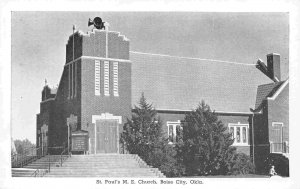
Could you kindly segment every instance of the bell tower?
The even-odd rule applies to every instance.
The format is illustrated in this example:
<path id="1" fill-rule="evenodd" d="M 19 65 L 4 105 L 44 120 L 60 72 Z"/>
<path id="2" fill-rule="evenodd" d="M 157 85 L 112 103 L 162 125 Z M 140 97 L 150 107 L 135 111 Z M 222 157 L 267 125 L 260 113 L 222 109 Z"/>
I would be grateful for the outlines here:
<path id="1" fill-rule="evenodd" d="M 102 22 L 101 18 L 97 17 L 92 20 L 89 18 L 88 26 L 94 26 L 90 32 L 86 33 L 75 31 L 70 37 L 66 47 L 66 65 L 71 65 L 70 70 L 75 69 L 77 74 L 70 74 L 69 78 L 75 78 L 76 84 L 70 79 L 70 89 L 68 94 L 71 100 L 76 94 L 80 105 L 80 115 L 78 115 L 78 124 L 81 130 L 88 131 L 89 137 L 89 153 L 117 153 L 120 151 L 119 138 L 123 128 L 124 121 L 131 116 L 131 62 L 129 58 L 129 40 L 119 32 L 109 31 L 108 22 Z"/>

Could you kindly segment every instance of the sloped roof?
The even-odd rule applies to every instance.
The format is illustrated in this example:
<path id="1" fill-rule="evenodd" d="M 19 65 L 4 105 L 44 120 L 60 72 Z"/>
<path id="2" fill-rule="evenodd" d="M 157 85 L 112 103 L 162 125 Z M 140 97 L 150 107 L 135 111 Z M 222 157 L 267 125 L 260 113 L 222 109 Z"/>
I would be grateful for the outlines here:
<path id="1" fill-rule="evenodd" d="M 190 110 L 196 108 L 200 101 L 203 100 L 210 105 L 213 110 L 228 112 L 250 112 L 249 108 L 255 106 L 256 94 L 256 90 L 259 85 L 272 82 L 271 80 L 257 69 L 254 64 L 243 64 L 192 58 L 179 57 L 164 55 L 151 54 L 136 52 L 130 52 L 130 58 L 132 62 L 132 101 L 133 105 L 137 104 L 143 91 L 148 102 L 152 102 L 156 109 L 179 110 Z"/>
<path id="2" fill-rule="evenodd" d="M 261 105 L 262 101 L 268 97 L 274 96 L 272 95 L 278 90 L 281 85 L 282 85 L 283 81 L 275 83 L 273 83 L 275 82 L 271 83 L 258 86 L 257 91 L 256 99 L 255 108 L 256 109 Z"/>

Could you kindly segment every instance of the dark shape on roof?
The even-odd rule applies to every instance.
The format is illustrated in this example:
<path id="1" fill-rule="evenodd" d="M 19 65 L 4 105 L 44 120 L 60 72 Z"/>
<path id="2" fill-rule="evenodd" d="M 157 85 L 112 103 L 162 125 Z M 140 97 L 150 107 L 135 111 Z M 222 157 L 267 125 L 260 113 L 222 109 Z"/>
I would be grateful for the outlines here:
<path id="1" fill-rule="evenodd" d="M 227 112 L 250 112 L 249 107 L 253 107 L 255 103 L 257 86 L 273 81 L 256 68 L 254 64 L 231 63 L 227 62 L 190 58 L 179 57 L 164 55 L 151 54 L 135 52 L 131 52 L 130 57 L 132 64 L 132 105 L 137 104 L 143 91 L 148 101 L 153 103 L 153 105 L 156 109 L 171 110 L 190 110 L 196 108 L 199 103 L 203 100 L 210 105 L 213 110 Z"/>
<path id="2" fill-rule="evenodd" d="M 272 83 L 266 84 L 258 86 L 257 91 L 255 107 L 255 109 L 258 109 L 261 104 L 265 98 L 266 99 L 268 97 L 272 97 L 275 93 L 280 87 L 284 82 L 285 81 L 280 81 L 282 82 Z"/>

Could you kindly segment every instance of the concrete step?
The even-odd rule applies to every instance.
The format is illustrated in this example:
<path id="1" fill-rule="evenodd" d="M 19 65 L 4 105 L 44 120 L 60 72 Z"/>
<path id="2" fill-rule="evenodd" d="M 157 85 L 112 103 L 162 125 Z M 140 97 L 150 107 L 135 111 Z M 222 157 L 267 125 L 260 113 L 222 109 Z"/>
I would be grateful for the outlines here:
<path id="1" fill-rule="evenodd" d="M 51 156 L 46 156 L 26 166 L 29 169 L 35 170 L 38 169 L 48 169 L 49 165 L 49 157 L 51 161 L 51 165 L 50 172 L 43 176 L 48 177 L 152 177 L 150 178 L 164 176 L 155 168 L 150 167 L 136 155 L 128 154 L 98 154 L 96 155 L 73 155 L 64 161 L 62 167 L 60 167 L 61 156 Z M 20 172 L 12 174 L 15 176 L 31 176 L 34 171 L 30 174 L 29 172 Z"/>
<path id="2" fill-rule="evenodd" d="M 105 169 L 107 168 L 101 169 L 94 169 L 82 168 L 72 169 L 61 167 L 59 168 L 54 168 L 50 169 L 50 172 L 68 172 L 77 173 L 90 172 L 94 173 L 99 172 L 97 173 L 106 172 L 120 172 L 118 173 L 125 172 L 152 172 L 155 171 L 147 168 L 135 168 L 127 169 L 121 168 L 123 169 L 118 168 L 112 169 Z"/>
<path id="3" fill-rule="evenodd" d="M 134 178 L 132 177 L 145 178 L 154 178 L 158 176 L 154 175 L 138 175 L 134 174 L 118 175 L 106 175 L 108 174 L 102 175 L 51 175 L 47 174 L 43 177 L 52 177 L 56 178 L 67 177 L 106 177 L 104 178 L 113 177 L 119 178 L 122 177 L 129 177 Z"/>
<path id="4" fill-rule="evenodd" d="M 35 169 L 19 168 L 12 168 L 12 177 L 29 177 L 33 175 L 33 173 L 37 170 Z"/>

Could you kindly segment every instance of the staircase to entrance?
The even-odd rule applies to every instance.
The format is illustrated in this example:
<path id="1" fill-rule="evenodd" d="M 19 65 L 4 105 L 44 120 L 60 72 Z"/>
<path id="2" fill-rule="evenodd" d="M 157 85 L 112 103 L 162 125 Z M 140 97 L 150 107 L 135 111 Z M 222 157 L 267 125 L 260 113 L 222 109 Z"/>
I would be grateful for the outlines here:
<path id="1" fill-rule="evenodd" d="M 52 167 L 50 173 L 43 175 L 46 177 L 149 177 L 154 178 L 161 177 L 165 177 L 157 168 L 153 168 L 147 165 L 138 155 L 132 154 L 98 154 L 94 155 L 73 155 L 69 158 L 63 163 L 62 167 Z"/>
<path id="2" fill-rule="evenodd" d="M 12 176 L 15 177 L 140 177 L 138 178 L 147 177 L 152 178 L 165 177 L 157 168 L 153 168 L 147 165 L 138 155 L 132 154 L 96 154 L 94 155 L 73 155 L 70 157 L 67 155 L 63 156 L 59 155 L 48 155 L 34 161 L 26 165 L 21 168 L 12 168 Z"/>

